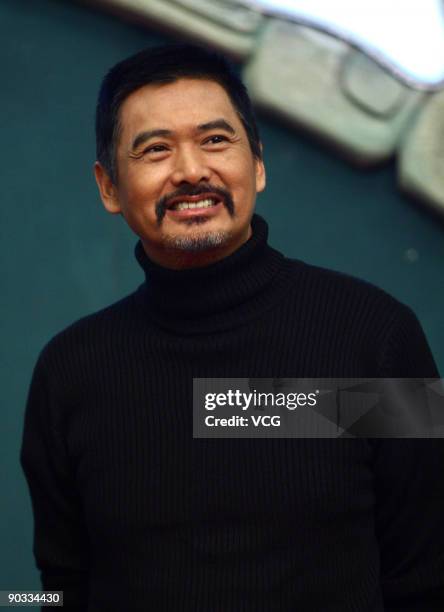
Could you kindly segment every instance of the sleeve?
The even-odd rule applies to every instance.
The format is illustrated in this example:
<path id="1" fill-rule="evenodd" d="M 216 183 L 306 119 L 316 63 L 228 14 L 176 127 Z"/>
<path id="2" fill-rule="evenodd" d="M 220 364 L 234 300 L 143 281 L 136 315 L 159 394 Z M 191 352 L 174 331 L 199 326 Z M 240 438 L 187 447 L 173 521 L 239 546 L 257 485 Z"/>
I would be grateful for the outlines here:
<path id="1" fill-rule="evenodd" d="M 377 441 L 375 468 L 376 494 L 376 533 L 379 545 L 381 568 L 381 581 L 386 612 L 443 612 L 444 605 L 444 439 L 386 439 Z"/>
<path id="2" fill-rule="evenodd" d="M 33 550 L 37 567 L 40 571 L 43 590 L 58 590 L 64 592 L 64 610 L 79 612 L 87 610 L 88 572 L 88 542 L 87 531 L 75 482 L 62 439 L 57 429 L 55 416 L 61 414 L 61 408 L 50 388 L 41 357 L 35 366 L 26 407 L 20 460 L 29 488 L 34 518 L 34 546 Z M 41 610 L 54 609 L 44 606 Z"/>
<path id="3" fill-rule="evenodd" d="M 439 378 L 439 373 L 431 351 L 423 330 L 414 312 L 405 305 L 398 304 L 398 308 L 381 345 L 378 363 L 379 376 L 390 378 Z"/>
<path id="4" fill-rule="evenodd" d="M 444 608 L 444 438 L 385 439 L 373 440 L 376 506 L 375 510 L 376 532 L 379 544 L 381 568 L 381 582 L 386 612 L 443 612 Z M 383 377 L 416 378 L 438 378 L 439 374 L 423 331 L 415 315 L 405 307 L 384 348 Z"/>

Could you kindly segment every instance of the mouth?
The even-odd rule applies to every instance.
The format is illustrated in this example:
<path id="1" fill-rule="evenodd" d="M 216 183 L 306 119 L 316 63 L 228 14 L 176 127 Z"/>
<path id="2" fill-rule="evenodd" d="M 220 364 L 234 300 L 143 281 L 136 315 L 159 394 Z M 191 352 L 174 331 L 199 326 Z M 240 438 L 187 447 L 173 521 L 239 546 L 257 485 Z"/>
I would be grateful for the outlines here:
<path id="1" fill-rule="evenodd" d="M 202 194 L 198 196 L 183 196 L 173 199 L 167 206 L 167 213 L 168 213 L 175 217 L 188 217 L 198 215 L 212 216 L 223 207 L 223 202 L 219 195 L 211 194 Z"/>

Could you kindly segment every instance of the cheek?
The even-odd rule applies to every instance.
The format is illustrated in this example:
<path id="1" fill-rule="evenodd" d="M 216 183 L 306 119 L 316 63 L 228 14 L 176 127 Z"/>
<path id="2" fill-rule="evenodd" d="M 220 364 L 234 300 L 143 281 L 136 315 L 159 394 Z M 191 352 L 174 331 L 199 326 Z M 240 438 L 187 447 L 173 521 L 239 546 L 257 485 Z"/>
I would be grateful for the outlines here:
<path id="1" fill-rule="evenodd" d="M 239 167 L 235 177 L 235 184 L 240 192 L 242 192 L 243 197 L 250 198 L 255 196 L 256 190 L 256 184 L 255 175 L 253 169 L 248 165 L 244 163 L 243 167 Z"/>
<path id="2" fill-rule="evenodd" d="M 234 155 L 221 160 L 220 173 L 221 176 L 231 188 L 240 191 L 248 191 L 255 185 L 255 178 L 254 169 L 251 163 L 242 156 L 234 156 Z"/>
<path id="3" fill-rule="evenodd" d="M 162 189 L 165 182 L 162 173 L 158 172 L 144 172 L 141 170 L 130 174 L 126 183 L 126 199 L 129 204 L 134 203 L 134 204 L 143 203 L 148 205 L 153 204 L 163 195 Z"/>

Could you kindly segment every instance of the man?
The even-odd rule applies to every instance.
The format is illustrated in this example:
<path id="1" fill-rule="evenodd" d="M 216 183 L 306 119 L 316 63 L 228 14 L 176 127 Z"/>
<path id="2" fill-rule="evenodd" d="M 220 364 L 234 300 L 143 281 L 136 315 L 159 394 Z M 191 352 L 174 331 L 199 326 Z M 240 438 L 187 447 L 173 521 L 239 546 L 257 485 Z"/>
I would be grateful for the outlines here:
<path id="1" fill-rule="evenodd" d="M 109 213 L 122 215 L 139 239 L 135 253 L 147 281 L 128 297 L 73 324 L 45 345 L 35 368 L 27 406 L 21 460 L 30 487 L 35 518 L 35 554 L 44 589 L 63 590 L 67 609 L 95 611 L 128 610 L 231 612 L 241 611 L 436 611 L 444 608 L 443 446 L 440 440 L 292 439 L 192 439 L 193 378 L 254 377 L 438 377 L 438 373 L 420 325 L 412 312 L 382 291 L 362 281 L 288 259 L 267 244 L 267 224 L 254 213 L 255 195 L 266 187 L 261 144 L 246 90 L 221 57 L 190 45 L 147 49 L 113 67 L 102 84 L 97 110 L 97 159 L 95 173 L 103 204 Z"/>

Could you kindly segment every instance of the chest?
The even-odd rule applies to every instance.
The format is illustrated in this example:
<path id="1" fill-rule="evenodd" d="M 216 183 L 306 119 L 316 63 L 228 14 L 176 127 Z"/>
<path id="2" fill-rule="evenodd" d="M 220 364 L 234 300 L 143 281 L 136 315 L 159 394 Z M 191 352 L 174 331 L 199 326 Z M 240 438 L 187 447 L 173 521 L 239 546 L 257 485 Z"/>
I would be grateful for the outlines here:
<path id="1" fill-rule="evenodd" d="M 144 345 L 140 338 L 115 350 L 111 363 L 105 363 L 100 373 L 85 379 L 66 428 L 67 444 L 90 531 L 100 538 L 107 538 L 111 532 L 119 542 L 125 542 L 129 533 L 141 537 L 148 532 L 200 525 L 211 525 L 215 528 L 231 518 L 241 525 L 250 525 L 256 521 L 278 526 L 289 521 L 302 529 L 331 529 L 332 525 L 348 525 L 352 516 L 358 521 L 364 516 L 370 516 L 373 508 L 373 480 L 370 450 L 365 440 L 341 439 L 193 439 L 193 377 L 265 377 L 300 375 L 299 365 L 305 353 L 304 345 L 291 336 L 272 345 L 265 327 L 263 332 L 246 329 L 241 336 L 222 334 L 209 343 L 208 339 Z"/>
<path id="2" fill-rule="evenodd" d="M 122 397 L 110 403 L 103 396 L 80 407 L 71 423 L 69 444 L 78 483 L 88 520 L 93 529 L 108 533 L 124 533 L 129 525 L 140 532 L 164 526 L 218 521 L 230 516 L 246 521 L 271 517 L 278 521 L 297 520 L 302 524 L 320 527 L 348 521 L 351 517 L 370 513 L 373 505 L 371 454 L 365 440 L 343 439 L 192 439 L 192 405 L 186 393 L 176 393 L 167 385 L 153 395 L 145 395 L 143 389 L 129 402 Z"/>

